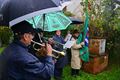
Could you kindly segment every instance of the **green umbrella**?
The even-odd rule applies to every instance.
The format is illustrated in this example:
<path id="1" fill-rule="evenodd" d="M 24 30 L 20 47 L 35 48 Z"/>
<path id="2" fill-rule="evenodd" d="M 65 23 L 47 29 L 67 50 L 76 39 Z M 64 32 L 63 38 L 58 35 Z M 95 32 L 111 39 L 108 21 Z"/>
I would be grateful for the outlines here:
<path id="1" fill-rule="evenodd" d="M 53 13 L 48 13 L 37 16 L 34 17 L 34 18 L 27 20 L 29 23 L 33 24 L 33 27 L 36 28 L 40 28 L 45 31 L 49 31 L 49 32 L 53 31 L 66 29 L 71 23 L 71 20 L 67 17 L 61 12 L 51 12 Z"/>

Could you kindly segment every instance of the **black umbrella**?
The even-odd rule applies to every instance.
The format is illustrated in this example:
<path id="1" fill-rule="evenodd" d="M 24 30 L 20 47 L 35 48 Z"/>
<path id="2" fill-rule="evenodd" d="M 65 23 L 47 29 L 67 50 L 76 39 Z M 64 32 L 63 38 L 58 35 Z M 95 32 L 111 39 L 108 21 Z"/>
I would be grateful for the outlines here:
<path id="1" fill-rule="evenodd" d="M 51 0 L 0 0 L 1 4 L 0 2 L 0 16 L 1 14 L 0 21 L 1 19 L 0 24 L 3 25 L 12 26 L 22 21 L 33 17 L 38 15 L 50 12 L 59 11 L 60 11 L 60 8 Z"/>
<path id="2" fill-rule="evenodd" d="M 83 24 L 85 22 L 77 18 L 71 17 L 68 18 L 73 22 L 70 24 Z"/>

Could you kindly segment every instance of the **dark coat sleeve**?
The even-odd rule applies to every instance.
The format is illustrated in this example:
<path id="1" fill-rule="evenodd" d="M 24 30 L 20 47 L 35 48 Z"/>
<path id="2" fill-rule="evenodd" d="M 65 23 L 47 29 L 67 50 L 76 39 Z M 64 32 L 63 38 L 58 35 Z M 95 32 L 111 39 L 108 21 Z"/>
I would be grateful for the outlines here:
<path id="1" fill-rule="evenodd" d="M 48 56 L 45 58 L 43 62 L 41 62 L 35 57 L 31 54 L 29 53 L 23 53 L 25 54 L 20 56 L 16 59 L 18 60 L 14 60 L 20 63 L 22 68 L 23 68 L 23 71 L 27 77 L 28 75 L 31 76 L 29 75 L 33 76 L 34 74 L 34 77 L 39 77 L 44 79 L 52 76 L 54 71 L 54 65 L 52 59 L 52 57 Z"/>
<path id="2" fill-rule="evenodd" d="M 9 76 L 7 75 L 9 75 L 13 77 L 15 78 L 13 79 L 20 80 L 39 80 L 37 79 L 42 80 L 48 80 L 54 73 L 54 64 L 52 60 L 52 57 L 50 56 L 46 56 L 44 60 L 44 61 L 41 62 L 40 60 L 30 53 L 25 49 L 21 47 L 15 46 L 16 47 L 10 46 L 9 48 L 4 51 L 4 58 L 7 58 L 7 67 L 6 71 L 7 70 L 5 75 Z M 8 59 L 8 54 L 11 53 L 9 57 Z"/>

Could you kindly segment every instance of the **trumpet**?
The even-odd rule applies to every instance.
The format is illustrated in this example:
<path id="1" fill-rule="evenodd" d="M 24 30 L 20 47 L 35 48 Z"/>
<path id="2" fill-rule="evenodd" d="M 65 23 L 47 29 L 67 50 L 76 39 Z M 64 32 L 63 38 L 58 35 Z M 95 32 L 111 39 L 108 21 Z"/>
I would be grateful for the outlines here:
<path id="1" fill-rule="evenodd" d="M 52 53 L 52 57 L 56 58 L 60 58 L 58 57 L 61 56 L 65 56 L 66 55 L 65 52 L 61 51 L 58 51 L 54 49 L 51 50 L 59 55 L 59 56 L 57 56 L 53 54 Z M 34 42 L 33 46 L 36 51 L 40 51 L 34 47 L 34 43 L 35 44 L 39 45 L 43 47 L 46 46 L 42 44 L 32 40 L 33 44 Z"/>

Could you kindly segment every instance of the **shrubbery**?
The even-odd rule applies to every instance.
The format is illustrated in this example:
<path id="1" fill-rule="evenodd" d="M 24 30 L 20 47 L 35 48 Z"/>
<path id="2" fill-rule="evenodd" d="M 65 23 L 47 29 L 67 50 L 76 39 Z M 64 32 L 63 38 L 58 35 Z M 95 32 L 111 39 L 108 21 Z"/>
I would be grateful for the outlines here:
<path id="1" fill-rule="evenodd" d="M 1 27 L 0 25 L 0 38 L 2 43 L 2 47 L 3 45 L 7 45 L 9 43 L 10 37 L 12 34 L 11 30 L 7 27 Z"/>
<path id="2" fill-rule="evenodd" d="M 120 35 L 119 37 L 120 33 L 120 4 L 117 3 L 113 0 L 89 0 L 88 9 L 90 10 L 88 10 L 90 22 L 89 21 L 90 33 L 90 38 L 105 38 L 107 42 L 106 47 L 106 52 L 107 50 L 110 55 L 112 60 L 113 57 L 114 58 L 118 57 L 118 59 L 120 58 L 119 53 L 120 45 L 119 47 L 120 41 Z M 84 1 L 86 0 L 83 0 L 83 5 L 84 3 L 83 7 L 85 8 L 85 3 Z"/>

